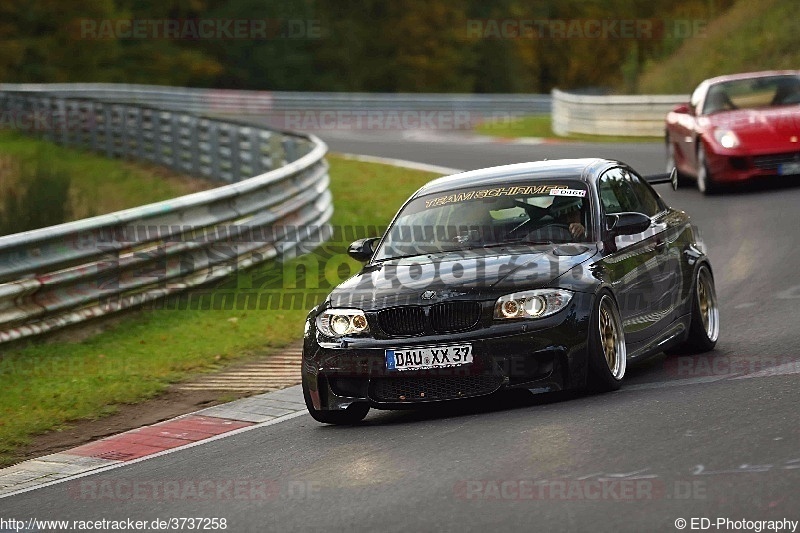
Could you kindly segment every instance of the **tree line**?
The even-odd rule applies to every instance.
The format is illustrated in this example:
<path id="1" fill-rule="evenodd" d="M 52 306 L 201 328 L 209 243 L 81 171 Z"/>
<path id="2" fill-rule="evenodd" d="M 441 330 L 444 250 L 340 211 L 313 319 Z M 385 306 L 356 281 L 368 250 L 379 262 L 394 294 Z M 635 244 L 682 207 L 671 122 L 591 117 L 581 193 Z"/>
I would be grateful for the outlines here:
<path id="1" fill-rule="evenodd" d="M 701 35 L 705 24 L 728 9 L 735 0 L 538 0 L 348 0 L 69 0 L 4 0 L 0 5 L 0 82 L 97 82 L 140 83 L 265 90 L 304 90 L 390 92 L 547 92 L 552 88 L 636 91 L 637 76 L 645 66 L 670 54 L 687 38 Z"/>

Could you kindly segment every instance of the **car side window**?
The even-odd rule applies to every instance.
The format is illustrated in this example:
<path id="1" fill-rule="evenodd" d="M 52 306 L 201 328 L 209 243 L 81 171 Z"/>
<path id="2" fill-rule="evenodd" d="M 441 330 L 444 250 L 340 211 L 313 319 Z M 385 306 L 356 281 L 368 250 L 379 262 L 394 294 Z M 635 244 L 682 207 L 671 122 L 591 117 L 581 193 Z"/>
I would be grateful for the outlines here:
<path id="1" fill-rule="evenodd" d="M 606 214 L 613 214 L 623 212 L 641 212 L 640 202 L 632 186 L 630 176 L 627 172 L 620 168 L 615 168 L 607 171 L 602 175 L 599 181 L 599 186 L 600 200 Z"/>
<path id="2" fill-rule="evenodd" d="M 636 175 L 623 170 L 624 175 L 625 174 L 638 198 L 640 207 L 638 211 L 652 217 L 653 217 L 662 211 L 667 208 L 661 199 L 643 179 Z"/>

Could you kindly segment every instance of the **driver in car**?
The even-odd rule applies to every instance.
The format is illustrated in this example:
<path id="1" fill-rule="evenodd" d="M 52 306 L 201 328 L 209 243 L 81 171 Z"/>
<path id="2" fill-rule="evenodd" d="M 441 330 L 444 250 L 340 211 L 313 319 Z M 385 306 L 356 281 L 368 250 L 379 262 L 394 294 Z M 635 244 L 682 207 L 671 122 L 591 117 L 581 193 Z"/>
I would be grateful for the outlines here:
<path id="1" fill-rule="evenodd" d="M 586 236 L 586 229 L 582 222 L 581 208 L 584 201 L 580 198 L 556 196 L 549 210 L 552 214 L 556 223 L 568 226 L 570 232 L 573 237 L 580 240 Z"/>

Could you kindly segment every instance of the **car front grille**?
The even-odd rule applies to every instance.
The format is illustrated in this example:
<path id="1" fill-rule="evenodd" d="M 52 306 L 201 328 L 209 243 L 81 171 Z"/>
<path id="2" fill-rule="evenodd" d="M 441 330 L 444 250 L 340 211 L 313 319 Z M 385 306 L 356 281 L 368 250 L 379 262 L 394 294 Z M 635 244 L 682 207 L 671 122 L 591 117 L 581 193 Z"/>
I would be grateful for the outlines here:
<path id="1" fill-rule="evenodd" d="M 378 322 L 381 329 L 389 336 L 407 336 L 420 335 L 428 331 L 435 333 L 447 333 L 468 330 L 475 326 L 480 319 L 481 309 L 480 303 L 468 301 L 456 301 L 436 304 L 428 307 L 416 306 L 403 306 L 386 309 L 378 312 Z"/>
<path id="2" fill-rule="evenodd" d="M 451 302 L 438 304 L 431 307 L 429 316 L 430 318 L 432 329 L 438 333 L 443 333 L 466 330 L 476 325 L 480 317 L 480 304 L 476 302 L 462 301 Z"/>
<path id="3" fill-rule="evenodd" d="M 388 334 L 401 336 L 416 335 L 423 333 L 425 329 L 425 315 L 422 307 L 414 306 L 404 306 L 383 310 L 378 313 L 378 321 L 382 330 Z"/>
<path id="4" fill-rule="evenodd" d="M 792 153 L 771 154 L 769 155 L 753 156 L 753 163 L 755 167 L 764 170 L 776 170 L 782 164 L 787 163 L 800 162 L 800 152 L 790 152 Z"/>
<path id="5" fill-rule="evenodd" d="M 418 402 L 464 398 L 492 393 L 499 389 L 503 382 L 502 376 L 488 375 L 476 375 L 478 376 L 428 377 L 412 377 L 382 378 L 374 379 L 371 384 L 370 395 L 376 402 Z"/>

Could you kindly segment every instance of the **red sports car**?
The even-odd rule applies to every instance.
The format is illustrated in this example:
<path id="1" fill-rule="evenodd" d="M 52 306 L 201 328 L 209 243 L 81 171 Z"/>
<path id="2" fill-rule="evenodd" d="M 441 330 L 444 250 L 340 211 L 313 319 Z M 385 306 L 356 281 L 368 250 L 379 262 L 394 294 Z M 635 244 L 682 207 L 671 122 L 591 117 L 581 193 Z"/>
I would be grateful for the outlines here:
<path id="1" fill-rule="evenodd" d="M 666 151 L 668 172 L 675 166 L 681 178 L 696 178 L 698 189 L 705 194 L 715 192 L 723 184 L 738 182 L 762 176 L 789 175 L 800 175 L 800 71 L 769 71 L 717 77 L 702 81 L 691 95 L 689 103 L 677 106 L 666 116 Z"/>

